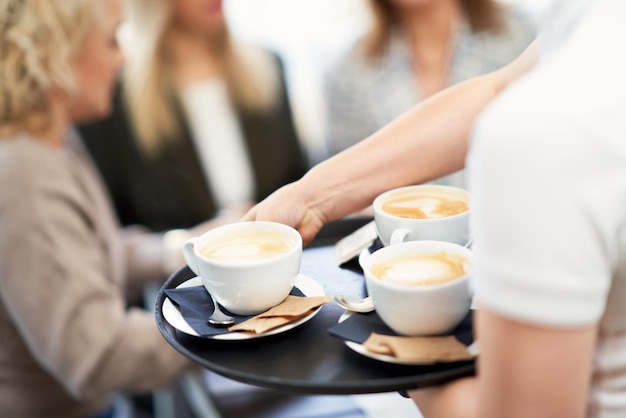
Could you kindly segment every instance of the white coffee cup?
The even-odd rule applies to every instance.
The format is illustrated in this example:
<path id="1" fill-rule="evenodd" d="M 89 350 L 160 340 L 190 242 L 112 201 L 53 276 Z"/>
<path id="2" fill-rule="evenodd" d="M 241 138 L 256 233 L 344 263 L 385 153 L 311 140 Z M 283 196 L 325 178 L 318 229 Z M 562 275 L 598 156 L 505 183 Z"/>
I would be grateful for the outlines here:
<path id="1" fill-rule="evenodd" d="M 440 185 L 413 185 L 390 190 L 377 196 L 373 203 L 374 217 L 378 235 L 382 243 L 386 246 L 406 241 L 423 240 L 435 240 L 451 242 L 463 245 L 467 243 L 469 239 L 470 196 L 468 191 L 455 187 Z"/>
<path id="2" fill-rule="evenodd" d="M 368 293 L 372 298 L 378 314 L 385 324 L 400 335 L 417 336 L 439 335 L 447 333 L 460 323 L 471 307 L 471 290 L 470 283 L 474 260 L 474 256 L 472 251 L 460 245 L 441 241 L 412 241 L 384 247 L 373 253 L 364 261 L 364 272 Z"/>
<path id="3" fill-rule="evenodd" d="M 293 228 L 283 224 L 271 222 L 239 222 L 218 227 L 209 231 L 198 237 L 188 239 L 183 248 L 183 253 L 188 265 L 194 273 L 201 277 L 204 287 L 223 307 L 234 314 L 247 315 L 255 315 L 281 303 L 289 294 L 295 282 L 300 269 L 302 250 L 302 240 L 300 234 Z"/>

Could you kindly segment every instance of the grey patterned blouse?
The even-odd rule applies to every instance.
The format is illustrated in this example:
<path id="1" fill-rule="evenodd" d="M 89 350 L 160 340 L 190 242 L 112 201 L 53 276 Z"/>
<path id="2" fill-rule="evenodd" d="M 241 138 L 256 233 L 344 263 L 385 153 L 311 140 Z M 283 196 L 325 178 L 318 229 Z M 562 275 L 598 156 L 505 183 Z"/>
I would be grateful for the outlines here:
<path id="1" fill-rule="evenodd" d="M 326 132 L 328 148 L 333 155 L 367 137 L 422 100 L 406 39 L 399 33 L 395 33 L 381 59 L 373 63 L 360 53 L 358 42 L 337 59 L 326 75 L 324 84 L 327 116 Z M 464 80 L 495 70 L 512 61 L 536 38 L 536 23 L 528 16 L 513 8 L 505 8 L 503 12 L 505 30 L 496 33 L 492 32 L 473 33 L 466 21 L 456 28 L 453 54 L 451 58 L 448 85 L 453 85 Z M 464 181 L 462 173 L 457 173 L 437 182 L 464 187 Z"/>

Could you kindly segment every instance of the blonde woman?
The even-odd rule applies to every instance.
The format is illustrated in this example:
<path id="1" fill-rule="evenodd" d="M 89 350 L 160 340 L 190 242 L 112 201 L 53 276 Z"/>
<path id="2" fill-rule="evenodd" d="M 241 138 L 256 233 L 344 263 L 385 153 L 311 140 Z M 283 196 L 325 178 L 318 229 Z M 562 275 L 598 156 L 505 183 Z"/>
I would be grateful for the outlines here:
<path id="1" fill-rule="evenodd" d="M 161 273 L 160 256 L 146 242 L 120 235 L 117 223 L 95 170 L 69 130 L 72 123 L 83 122 L 109 112 L 114 82 L 122 61 L 115 34 L 121 18 L 120 0 L 0 0 L 0 191 L 0 339 L 0 416 L 15 418 L 74 418 L 115 416 L 113 397 L 115 391 L 147 391 L 169 383 L 191 366 L 160 335 L 151 313 L 126 308 L 124 294 L 128 280 L 157 277 Z"/>
<path id="2" fill-rule="evenodd" d="M 343 150 L 367 137 L 416 104 L 444 88 L 475 76 L 496 70 L 519 55 L 536 36 L 535 24 L 530 18 L 519 11 L 493 0 L 369 0 L 368 4 L 372 17 L 372 25 L 369 31 L 341 56 L 327 73 L 325 90 L 328 112 L 327 136 L 330 150 L 333 154 Z M 439 180 L 439 182 L 465 187 L 462 172 Z"/>
<path id="3" fill-rule="evenodd" d="M 112 194 L 123 224 L 141 224 L 158 231 L 173 228 L 186 228 L 210 218 L 219 223 L 225 213 L 235 215 L 230 220 L 238 218 L 245 209 L 277 188 L 300 177 L 306 169 L 306 162 L 293 123 L 281 64 L 275 56 L 264 50 L 237 42 L 229 35 L 220 0 L 129 0 L 130 51 L 113 115 L 102 122 L 81 127 L 80 131 Z"/>

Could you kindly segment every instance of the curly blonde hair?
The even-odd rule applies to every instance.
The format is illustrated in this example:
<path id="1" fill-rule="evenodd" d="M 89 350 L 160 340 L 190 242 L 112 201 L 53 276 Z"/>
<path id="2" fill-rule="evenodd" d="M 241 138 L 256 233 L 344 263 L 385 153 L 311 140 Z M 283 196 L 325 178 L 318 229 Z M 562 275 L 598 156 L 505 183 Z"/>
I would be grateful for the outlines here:
<path id="1" fill-rule="evenodd" d="M 50 110 L 49 96 L 51 91 L 58 91 L 63 94 L 71 95 L 76 90 L 71 67 L 71 59 L 86 37 L 96 16 L 96 4 L 103 0 L 0 0 L 0 136 L 23 130 L 34 132 L 40 132 L 48 122 Z"/>

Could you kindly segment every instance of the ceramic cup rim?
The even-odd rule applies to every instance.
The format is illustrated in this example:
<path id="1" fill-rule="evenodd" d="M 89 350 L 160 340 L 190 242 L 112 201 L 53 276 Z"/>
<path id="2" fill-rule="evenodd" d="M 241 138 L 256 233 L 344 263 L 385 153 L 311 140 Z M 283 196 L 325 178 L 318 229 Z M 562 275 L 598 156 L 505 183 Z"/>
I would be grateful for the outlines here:
<path id="1" fill-rule="evenodd" d="M 219 226 L 200 235 L 194 245 L 193 249 L 196 257 L 206 263 L 224 268 L 241 268 L 246 267 L 261 266 L 278 262 L 286 258 L 292 257 L 294 253 L 301 252 L 302 246 L 302 238 L 299 232 L 294 228 L 286 224 L 268 221 L 243 221 Z M 247 263 L 235 263 L 228 261 L 210 259 L 201 254 L 200 250 L 215 238 L 229 233 L 233 231 L 238 231 L 244 229 L 249 229 L 250 227 L 256 230 L 260 230 L 283 231 L 291 236 L 296 240 L 295 244 L 286 252 L 270 258 Z"/>
<path id="2" fill-rule="evenodd" d="M 407 222 L 424 223 L 429 223 L 442 222 L 446 220 L 470 215 L 471 209 L 470 194 L 468 190 L 460 187 L 446 185 L 428 184 L 421 184 L 419 185 L 412 185 L 395 188 L 386 191 L 378 195 L 374 200 L 372 206 L 376 216 L 383 216 L 393 219 L 402 220 Z M 381 206 L 381 202 L 392 194 L 401 193 L 402 191 L 416 189 L 422 189 L 425 188 L 429 188 L 446 189 L 452 191 L 459 192 L 465 195 L 468 206 L 467 210 L 453 215 L 437 218 L 413 218 L 403 217 L 391 214 L 383 210 Z"/>
<path id="3" fill-rule="evenodd" d="M 436 291 L 457 285 L 469 279 L 473 272 L 475 267 L 475 256 L 473 251 L 459 244 L 445 241 L 429 240 L 418 240 L 416 241 L 408 241 L 388 246 L 385 246 L 374 252 L 368 257 L 364 264 L 364 273 L 366 280 L 373 282 L 378 286 L 393 290 L 420 293 Z M 385 261 L 395 257 L 410 254 L 414 254 L 417 252 L 411 251 L 415 246 L 424 250 L 416 253 L 426 253 L 432 251 L 439 251 L 438 248 L 445 248 L 456 249 L 450 253 L 461 255 L 467 259 L 470 264 L 469 270 L 463 275 L 457 278 L 441 283 L 437 283 L 413 285 L 405 285 L 382 280 L 371 273 L 372 264 L 377 261 Z M 393 253 L 388 255 L 385 253 Z"/>

